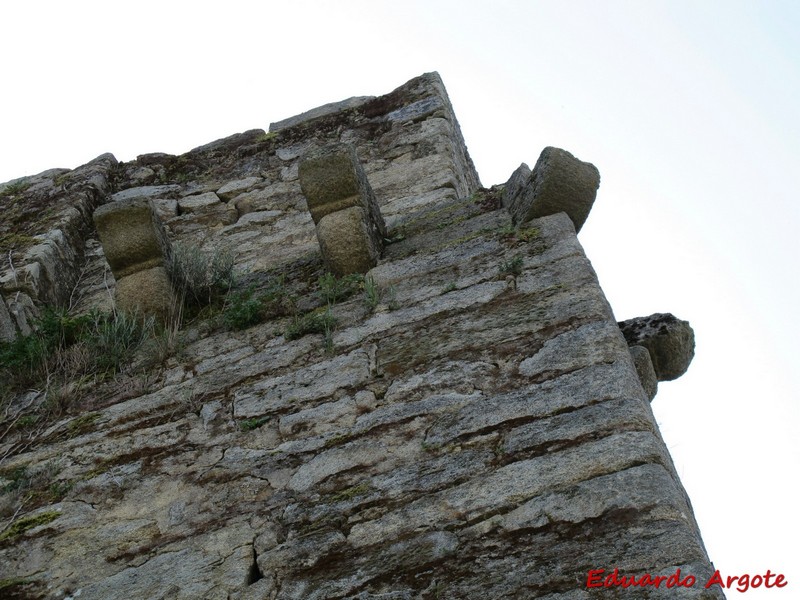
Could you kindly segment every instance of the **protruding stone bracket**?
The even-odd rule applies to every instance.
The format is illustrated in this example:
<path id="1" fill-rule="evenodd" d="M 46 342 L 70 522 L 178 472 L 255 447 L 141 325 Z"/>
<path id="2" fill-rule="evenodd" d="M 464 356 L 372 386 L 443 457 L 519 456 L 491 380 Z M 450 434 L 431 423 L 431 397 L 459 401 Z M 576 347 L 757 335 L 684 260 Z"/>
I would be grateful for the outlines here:
<path id="1" fill-rule="evenodd" d="M 657 393 L 658 381 L 649 352 L 645 347 L 637 345 L 629 346 L 629 351 L 642 386 L 649 400 L 652 401 Z"/>
<path id="2" fill-rule="evenodd" d="M 95 210 L 93 217 L 106 258 L 117 282 L 115 296 L 117 308 L 125 312 L 156 316 L 165 321 L 168 317 L 173 305 L 173 294 L 166 268 L 170 253 L 170 245 L 162 224 L 151 201 L 143 199 L 110 202 Z"/>
<path id="3" fill-rule="evenodd" d="M 658 381 L 668 381 L 676 379 L 685 373 L 694 356 L 694 333 L 689 323 L 679 319 L 671 314 L 656 313 L 647 317 L 639 317 L 618 323 L 629 347 L 642 346 L 648 351 L 654 373 Z"/>
<path id="4" fill-rule="evenodd" d="M 341 276 L 353 273 L 365 273 L 376 264 L 383 248 L 386 228 L 375 197 L 353 147 L 346 144 L 333 144 L 311 152 L 300 164 L 298 174 L 302 191 L 306 198 L 309 211 L 316 226 L 317 237 L 326 266 L 334 275 Z"/>
<path id="5" fill-rule="evenodd" d="M 578 232 L 585 222 L 594 202 L 600 181 L 599 171 L 594 165 L 579 160 L 567 151 L 558 148 L 546 147 L 542 152 L 533 170 L 523 163 L 514 172 L 506 184 L 502 201 L 504 206 L 510 213 L 515 226 L 533 219 L 564 212 L 569 216 Z"/>

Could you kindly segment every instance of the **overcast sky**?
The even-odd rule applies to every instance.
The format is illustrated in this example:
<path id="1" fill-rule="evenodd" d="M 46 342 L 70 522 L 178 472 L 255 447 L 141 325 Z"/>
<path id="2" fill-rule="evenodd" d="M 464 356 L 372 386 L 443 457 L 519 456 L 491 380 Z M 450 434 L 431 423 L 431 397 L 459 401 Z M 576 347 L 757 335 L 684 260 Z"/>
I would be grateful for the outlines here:
<path id="1" fill-rule="evenodd" d="M 504 182 L 521 161 L 533 166 L 543 146 L 559 146 L 598 166 L 602 179 L 597 201 L 580 238 L 619 320 L 664 311 L 690 321 L 696 331 L 697 356 L 684 378 L 661 385 L 652 406 L 692 502 L 710 557 L 725 574 L 783 572 L 791 583 L 786 589 L 748 591 L 746 598 L 800 598 L 800 558 L 796 482 L 800 463 L 797 343 L 798 339 L 800 187 L 800 1 L 493 1 L 214 2 L 45 2 L 29 0 L 0 4 L 0 182 L 55 167 L 75 167 L 106 151 L 125 161 L 147 152 L 181 153 L 212 140 L 270 123 L 322 104 L 356 95 L 379 95 L 426 71 L 440 71 L 484 186 Z"/>

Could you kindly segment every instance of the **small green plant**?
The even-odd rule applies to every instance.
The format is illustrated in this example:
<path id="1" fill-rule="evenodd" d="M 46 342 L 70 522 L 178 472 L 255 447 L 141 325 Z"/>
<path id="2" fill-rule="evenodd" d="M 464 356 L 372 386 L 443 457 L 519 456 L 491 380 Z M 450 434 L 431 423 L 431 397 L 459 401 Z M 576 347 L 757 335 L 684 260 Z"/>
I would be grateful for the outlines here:
<path id="1" fill-rule="evenodd" d="M 257 292 L 255 286 L 229 294 L 223 311 L 223 320 L 230 329 L 243 329 L 277 316 L 292 313 L 294 308 L 285 286 L 283 275 L 273 279 L 265 289 Z"/>
<path id="2" fill-rule="evenodd" d="M 230 329 L 241 330 L 261 322 L 264 307 L 261 299 L 255 295 L 255 291 L 252 287 L 247 289 L 230 294 L 226 303 L 223 313 L 223 318 L 224 322 Z"/>
<path id="3" fill-rule="evenodd" d="M 291 324 L 287 327 L 284 333 L 285 339 L 291 341 L 310 333 L 321 333 L 326 335 L 326 346 L 336 323 L 335 318 L 329 308 L 323 312 L 312 312 L 295 318 Z"/>
<path id="4" fill-rule="evenodd" d="M 332 306 L 338 302 L 348 298 L 357 293 L 364 283 L 364 279 L 363 275 L 358 273 L 346 275 L 340 278 L 335 277 L 332 273 L 326 273 L 319 278 L 318 283 L 319 288 L 318 295 L 328 306 Z"/>
<path id="5" fill-rule="evenodd" d="M 521 228 L 516 232 L 516 236 L 520 241 L 527 242 L 540 237 L 540 229 L 533 227 L 529 228 Z"/>
<path id="6" fill-rule="evenodd" d="M 368 309 L 374 310 L 381 300 L 381 292 L 373 277 L 370 275 L 364 279 L 364 302 Z"/>
<path id="7" fill-rule="evenodd" d="M 522 256 L 517 256 L 502 263 L 500 267 L 500 273 L 504 275 L 512 275 L 516 276 L 521 275 L 522 271 L 523 264 L 523 260 Z"/>
<path id="8" fill-rule="evenodd" d="M 239 423 L 241 431 L 245 432 L 253 430 L 259 428 L 265 424 L 269 421 L 269 417 L 265 416 L 257 417 L 244 420 Z"/>
<path id="9" fill-rule="evenodd" d="M 72 488 L 75 483 L 68 481 L 58 481 L 50 484 L 48 490 L 49 500 L 53 502 L 57 502 L 63 499 Z"/>
<path id="10" fill-rule="evenodd" d="M 81 390 L 93 380 L 113 376 L 133 366 L 143 344 L 152 340 L 155 332 L 155 319 L 120 313 L 102 313 L 98 311 L 75 317 L 50 309 L 45 309 L 35 324 L 35 331 L 27 336 L 20 336 L 9 342 L 0 342 L 0 391 L 4 395 L 13 395 L 29 388 L 43 390 L 43 399 L 36 405 L 37 414 L 17 414 L 11 423 L 17 430 L 28 427 L 41 427 L 49 416 L 59 415 L 81 397 Z"/>
<path id="11" fill-rule="evenodd" d="M 147 340 L 152 339 L 154 335 L 156 322 L 155 317 L 143 317 L 119 311 L 116 315 L 102 316 L 94 321 L 93 327 L 85 338 L 85 342 L 95 358 L 95 370 L 101 374 L 112 374 L 120 372 L 127 364 L 131 362 L 135 354 Z"/>
<path id="12" fill-rule="evenodd" d="M 170 275 L 178 292 L 189 306 L 200 307 L 211 305 L 222 299 L 234 284 L 234 257 L 232 253 L 225 249 L 211 251 L 204 251 L 195 246 L 188 244 L 176 244 L 172 250 L 169 266 Z"/>
<path id="13" fill-rule="evenodd" d="M 255 139 L 255 143 L 261 143 L 266 142 L 273 139 L 277 137 L 277 132 L 265 132 L 258 135 Z"/>
<path id="14" fill-rule="evenodd" d="M 441 294 L 442 295 L 449 293 L 456 290 L 457 286 L 455 282 L 453 281 L 452 281 L 447 283 L 445 287 L 442 289 Z"/>
<path id="15" fill-rule="evenodd" d="M 387 293 L 388 307 L 391 312 L 399 308 L 399 304 L 397 300 L 397 294 L 395 286 L 391 285 L 389 288 Z"/>

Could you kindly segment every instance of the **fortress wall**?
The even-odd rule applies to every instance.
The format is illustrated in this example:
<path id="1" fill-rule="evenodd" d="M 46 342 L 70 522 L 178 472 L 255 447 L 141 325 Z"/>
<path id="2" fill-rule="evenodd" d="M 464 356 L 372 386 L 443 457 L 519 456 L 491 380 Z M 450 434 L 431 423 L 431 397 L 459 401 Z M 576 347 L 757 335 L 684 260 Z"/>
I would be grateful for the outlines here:
<path id="1" fill-rule="evenodd" d="M 721 598 L 720 590 L 701 587 L 713 571 L 688 502 L 657 427 L 625 341 L 568 217 L 559 212 L 514 227 L 495 190 L 477 192 L 478 182 L 438 76 L 426 74 L 384 97 L 355 99 L 271 128 L 234 135 L 178 157 L 151 154 L 122 165 L 115 199 L 147 198 L 159 207 L 173 243 L 191 241 L 208 248 L 232 244 L 242 272 L 283 271 L 305 310 L 319 306 L 310 283 L 322 269 L 313 227 L 296 179 L 298 161 L 310 149 L 332 140 L 353 142 L 394 239 L 369 274 L 384 296 L 373 310 L 357 295 L 331 306 L 337 324 L 328 340 L 322 333 L 286 340 L 290 317 L 280 317 L 239 332 L 190 326 L 179 354 L 151 379 L 148 393 L 133 393 L 52 425 L 45 439 L 6 459 L 3 470 L 57 463 L 58 481 L 72 485 L 62 500 L 33 512 L 47 517 L 46 523 L 0 545 L 0 578 L 27 578 L 42 599 L 80 593 L 80 599 L 175 598 L 287 599 L 546 598 L 550 600 L 621 597 Z M 616 568 L 631 575 L 692 574 L 700 583 L 690 588 L 627 590 L 586 588 L 589 570 Z M 91 265 L 105 260 L 95 247 Z"/>

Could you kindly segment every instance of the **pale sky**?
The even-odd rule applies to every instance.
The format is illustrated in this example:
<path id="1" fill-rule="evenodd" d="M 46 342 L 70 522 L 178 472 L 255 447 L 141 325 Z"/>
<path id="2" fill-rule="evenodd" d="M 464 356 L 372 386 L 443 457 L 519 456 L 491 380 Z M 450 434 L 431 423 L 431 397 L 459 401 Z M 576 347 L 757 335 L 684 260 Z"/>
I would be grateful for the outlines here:
<path id="1" fill-rule="evenodd" d="M 652 407 L 692 502 L 711 561 L 725 574 L 782 572 L 791 583 L 782 590 L 750 590 L 746 599 L 800 597 L 796 477 L 800 461 L 796 340 L 800 339 L 798 282 L 800 155 L 800 3 L 787 1 L 500 1 L 182 2 L 141 0 L 133 3 L 30 0 L 0 4 L 0 78 L 0 182 L 55 167 L 75 167 L 106 151 L 125 161 L 147 152 L 181 153 L 202 144 L 353 95 L 382 95 L 424 71 L 441 73 L 484 186 L 504 182 L 521 161 L 534 165 L 543 146 L 559 146 L 598 166 L 602 180 L 596 204 L 580 237 L 618 319 L 667 311 L 691 322 L 698 338 L 696 357 L 685 377 L 662 385 Z"/>

